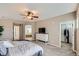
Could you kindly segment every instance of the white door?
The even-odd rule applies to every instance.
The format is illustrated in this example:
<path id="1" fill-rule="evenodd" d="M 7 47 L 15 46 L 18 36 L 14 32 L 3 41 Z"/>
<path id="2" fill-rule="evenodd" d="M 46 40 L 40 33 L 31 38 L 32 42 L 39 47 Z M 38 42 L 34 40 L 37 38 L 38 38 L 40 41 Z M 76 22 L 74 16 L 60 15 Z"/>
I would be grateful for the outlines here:
<path id="1" fill-rule="evenodd" d="M 18 26 L 14 25 L 14 40 L 19 40 L 20 38 L 20 26 Z"/>

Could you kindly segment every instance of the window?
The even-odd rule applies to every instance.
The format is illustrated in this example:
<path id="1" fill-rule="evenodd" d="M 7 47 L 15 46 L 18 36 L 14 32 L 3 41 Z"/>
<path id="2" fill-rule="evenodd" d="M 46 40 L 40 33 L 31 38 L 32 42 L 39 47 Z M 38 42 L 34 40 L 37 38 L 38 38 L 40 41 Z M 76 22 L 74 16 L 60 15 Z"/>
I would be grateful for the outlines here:
<path id="1" fill-rule="evenodd" d="M 25 25 L 25 35 L 32 35 L 32 25 Z"/>

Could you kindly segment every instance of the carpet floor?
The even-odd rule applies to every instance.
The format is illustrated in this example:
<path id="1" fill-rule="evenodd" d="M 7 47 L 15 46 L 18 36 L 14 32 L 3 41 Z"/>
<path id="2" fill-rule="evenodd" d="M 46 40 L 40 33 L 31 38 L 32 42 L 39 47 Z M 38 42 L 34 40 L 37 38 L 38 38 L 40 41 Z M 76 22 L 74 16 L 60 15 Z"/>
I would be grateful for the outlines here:
<path id="1" fill-rule="evenodd" d="M 44 52 L 43 56 L 75 56 L 75 54 L 72 50 L 71 48 L 71 44 L 63 43 L 62 44 L 62 48 L 60 48 L 47 44 L 43 42 L 37 41 L 33 42 L 39 45 L 43 48 Z"/>

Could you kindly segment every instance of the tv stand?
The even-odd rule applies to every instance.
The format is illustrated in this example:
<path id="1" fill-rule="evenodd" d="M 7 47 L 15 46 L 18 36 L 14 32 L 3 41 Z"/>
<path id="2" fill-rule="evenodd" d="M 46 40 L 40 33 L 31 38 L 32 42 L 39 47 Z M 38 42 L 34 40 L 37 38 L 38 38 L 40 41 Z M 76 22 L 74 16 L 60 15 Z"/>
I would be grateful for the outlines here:
<path id="1" fill-rule="evenodd" d="M 40 33 L 36 33 L 36 40 L 43 41 L 44 42 L 48 42 L 48 34 Z"/>

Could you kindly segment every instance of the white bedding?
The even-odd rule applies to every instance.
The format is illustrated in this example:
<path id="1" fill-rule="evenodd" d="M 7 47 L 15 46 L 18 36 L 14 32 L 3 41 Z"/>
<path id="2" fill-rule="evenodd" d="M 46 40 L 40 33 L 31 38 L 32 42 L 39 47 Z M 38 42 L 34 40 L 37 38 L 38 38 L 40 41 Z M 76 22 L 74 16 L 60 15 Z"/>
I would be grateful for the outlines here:
<path id="1" fill-rule="evenodd" d="M 12 47 L 13 47 L 13 44 L 9 41 L 0 41 L 0 55 L 5 56 L 6 55 L 8 51 L 7 52 L 7 48 Z"/>
<path id="2" fill-rule="evenodd" d="M 40 51 L 42 51 L 42 55 L 43 54 L 43 50 L 42 47 L 41 47 L 38 45 L 34 43 L 26 41 L 13 41 L 14 45 L 14 47 L 9 48 L 8 55 L 11 56 L 31 56 Z"/>

